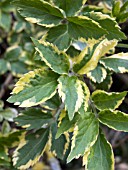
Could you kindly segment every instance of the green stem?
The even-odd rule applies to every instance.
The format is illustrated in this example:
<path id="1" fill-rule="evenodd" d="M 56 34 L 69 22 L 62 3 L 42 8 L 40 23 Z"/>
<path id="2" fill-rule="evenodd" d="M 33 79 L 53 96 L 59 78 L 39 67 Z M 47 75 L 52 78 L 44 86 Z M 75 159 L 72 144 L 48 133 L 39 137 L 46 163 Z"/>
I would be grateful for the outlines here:
<path id="1" fill-rule="evenodd" d="M 89 101 L 90 107 L 91 105 L 92 110 L 94 113 L 96 118 L 98 118 L 98 115 L 97 110 L 95 106 L 93 101 L 90 99 Z"/>

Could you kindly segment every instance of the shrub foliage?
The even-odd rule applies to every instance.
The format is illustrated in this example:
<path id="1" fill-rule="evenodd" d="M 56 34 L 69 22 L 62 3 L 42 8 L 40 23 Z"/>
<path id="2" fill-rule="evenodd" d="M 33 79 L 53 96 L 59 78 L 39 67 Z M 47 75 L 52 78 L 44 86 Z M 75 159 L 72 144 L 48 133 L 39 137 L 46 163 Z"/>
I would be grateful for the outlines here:
<path id="1" fill-rule="evenodd" d="M 112 73 L 124 73 L 128 72 L 128 53 L 115 53 L 115 48 L 119 41 L 126 38 L 124 34 L 117 23 L 125 21 L 128 15 L 126 11 L 128 4 L 127 2 L 122 5 L 117 2 L 113 3 L 112 11 L 105 11 L 101 8 L 85 5 L 86 0 L 13 0 L 12 5 L 16 6 L 18 11 L 27 21 L 15 23 L 15 31 L 18 32 L 24 27 L 24 32 L 28 32 L 28 27 L 32 27 L 31 23 L 34 23 L 34 27 L 30 33 L 31 39 L 24 49 L 24 43 L 20 46 L 15 46 L 8 49 L 4 60 L 1 61 L 7 66 L 3 70 L 5 73 L 8 68 L 8 62 L 11 66 L 11 69 L 18 71 L 16 74 L 23 74 L 16 84 L 8 101 L 9 102 L 27 109 L 15 118 L 15 122 L 25 130 L 19 135 L 20 137 L 18 146 L 14 152 L 13 157 L 13 163 L 16 168 L 22 169 L 26 169 L 35 164 L 40 159 L 44 152 L 50 152 L 59 158 L 69 162 L 76 158 L 83 157 L 83 164 L 89 170 L 114 170 L 114 156 L 111 145 L 107 140 L 102 129 L 103 125 L 116 130 L 128 132 L 128 115 L 118 109 L 127 94 L 126 91 L 119 93 L 113 92 L 109 92 L 112 82 Z M 86 81 L 86 78 L 90 80 L 93 92 L 90 86 Z M 1 22 L 0 25 L 4 28 L 5 26 Z M 18 69 L 13 66 L 20 65 Z M 26 57 L 22 54 L 27 53 Z M 24 41 L 23 38 L 19 39 Z"/>

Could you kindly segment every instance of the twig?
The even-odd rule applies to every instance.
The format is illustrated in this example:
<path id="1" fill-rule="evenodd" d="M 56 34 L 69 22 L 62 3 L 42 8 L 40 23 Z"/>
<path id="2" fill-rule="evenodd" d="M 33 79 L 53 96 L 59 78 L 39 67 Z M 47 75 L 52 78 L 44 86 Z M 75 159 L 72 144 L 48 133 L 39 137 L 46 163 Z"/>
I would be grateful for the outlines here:
<path id="1" fill-rule="evenodd" d="M 0 93 L 0 98 L 1 100 L 4 95 L 8 86 L 12 80 L 13 77 L 11 73 L 9 73 L 6 79 L 1 88 Z"/>

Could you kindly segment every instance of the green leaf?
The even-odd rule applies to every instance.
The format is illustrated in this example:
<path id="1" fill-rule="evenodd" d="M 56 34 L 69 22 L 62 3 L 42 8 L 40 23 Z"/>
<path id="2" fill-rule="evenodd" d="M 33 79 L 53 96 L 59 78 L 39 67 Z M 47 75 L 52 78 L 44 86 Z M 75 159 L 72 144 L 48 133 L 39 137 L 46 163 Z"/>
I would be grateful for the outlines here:
<path id="1" fill-rule="evenodd" d="M 72 0 L 62 0 L 64 1 L 60 0 L 53 0 L 54 4 L 60 8 L 64 10 L 67 16 L 72 16 L 76 14 L 76 12 L 78 12 L 86 2 L 88 0 L 78 0 L 80 1 Z"/>
<path id="2" fill-rule="evenodd" d="M 128 7 L 128 1 L 126 1 L 122 6 L 120 10 L 121 13 L 126 11 Z"/>
<path id="3" fill-rule="evenodd" d="M 72 121 L 70 121 L 68 116 L 65 110 L 62 110 L 62 111 L 59 118 L 58 128 L 56 136 L 56 138 L 58 138 L 63 134 L 66 132 L 68 132 L 74 128 L 75 127 L 75 123 L 79 120 L 80 116 L 79 114 L 75 114 L 74 119 L 73 117 Z"/>
<path id="4" fill-rule="evenodd" d="M 107 75 L 107 76 L 103 82 L 99 84 L 97 83 L 93 83 L 93 84 L 97 90 L 98 89 L 108 91 L 110 88 L 113 82 L 112 77 L 111 75 Z"/>
<path id="5" fill-rule="evenodd" d="M 7 33 L 10 29 L 11 25 L 11 15 L 8 13 L 2 12 L 0 8 L 0 27 L 3 28 Z"/>
<path id="6" fill-rule="evenodd" d="M 11 133 L 10 133 L 3 136 L 4 135 L 0 134 L 0 144 L 3 144 L 5 147 L 10 148 L 17 146 L 20 138 L 22 135 L 23 131 L 16 131 Z"/>
<path id="7" fill-rule="evenodd" d="M 22 127 L 27 129 L 25 130 L 39 129 L 43 127 L 44 126 L 49 126 L 47 125 L 53 121 L 53 118 L 51 114 L 49 113 L 44 113 L 42 109 L 36 108 L 31 108 L 27 110 L 22 112 L 16 119 L 15 117 L 15 122 L 16 122 L 18 126 L 22 126 Z"/>
<path id="8" fill-rule="evenodd" d="M 3 74 L 7 72 L 8 70 L 8 62 L 6 60 L 2 59 L 0 59 L 0 74 Z"/>
<path id="9" fill-rule="evenodd" d="M 99 24 L 103 29 L 107 31 L 106 39 L 107 38 L 109 40 L 118 39 L 116 40 L 126 39 L 126 37 L 124 33 L 122 32 L 121 31 L 119 25 L 118 27 L 118 23 L 114 20 L 115 19 L 106 14 L 104 14 L 100 12 L 93 12 L 93 11 L 87 14 L 87 16 L 91 18 L 93 20 L 99 23 Z"/>
<path id="10" fill-rule="evenodd" d="M 59 50 L 64 50 L 68 49 L 69 45 L 70 47 L 71 42 L 71 38 L 68 32 L 68 26 L 63 24 L 64 25 L 59 25 L 54 27 L 49 30 L 47 35 L 46 38 L 47 41 L 54 44 L 56 46 L 57 46 Z"/>
<path id="11" fill-rule="evenodd" d="M 116 92 L 108 93 L 106 92 L 101 90 L 98 90 L 94 91 L 92 95 L 92 99 L 94 102 L 94 103 L 99 110 L 109 109 L 113 109 L 113 110 L 119 107 L 123 101 L 125 97 L 127 94 L 127 92 L 115 93 Z"/>
<path id="12" fill-rule="evenodd" d="M 95 83 L 99 83 L 103 82 L 107 75 L 107 72 L 104 67 L 102 67 L 99 63 L 96 68 L 90 72 L 87 73 L 87 76 Z"/>
<path id="13" fill-rule="evenodd" d="M 117 17 L 118 22 L 123 23 L 121 22 L 125 22 L 128 18 L 128 12 L 127 12 L 120 14 L 118 18 Z"/>
<path id="14" fill-rule="evenodd" d="M 120 111 L 116 110 L 117 111 L 107 110 L 108 109 L 101 111 L 99 114 L 99 121 L 102 123 L 115 130 L 128 132 L 128 115 Z"/>
<path id="15" fill-rule="evenodd" d="M 69 119 L 72 120 L 74 116 L 75 112 L 77 112 L 79 108 L 80 108 L 83 101 L 84 93 L 83 95 L 83 90 L 81 85 L 81 81 L 76 78 L 78 77 L 72 76 L 70 77 L 66 75 L 61 76 L 58 80 L 59 84 L 58 87 L 58 91 L 61 98 L 65 105 L 65 107 L 68 112 Z"/>
<path id="16" fill-rule="evenodd" d="M 106 39 L 103 40 L 93 45 L 91 43 L 86 47 L 85 48 L 80 54 L 77 58 L 76 63 L 76 65 L 74 67 L 74 71 L 77 72 L 79 73 L 77 74 L 86 74 L 92 70 L 94 70 L 97 66 L 100 59 L 102 57 L 107 53 L 109 53 L 109 49 L 110 51 L 117 43 L 117 41 L 115 40 L 109 41 Z"/>
<path id="17" fill-rule="evenodd" d="M 9 69 L 12 73 L 14 75 L 20 75 L 24 74 L 28 71 L 27 66 L 28 65 L 24 63 L 19 61 L 15 61 L 17 62 L 12 62 Z"/>
<path id="18" fill-rule="evenodd" d="M 8 134 L 9 134 L 9 133 L 11 129 L 10 124 L 6 121 L 4 121 L 1 128 L 1 132 L 3 135 Z"/>
<path id="19" fill-rule="evenodd" d="M 104 58 L 100 60 L 100 63 L 104 65 L 104 67 L 110 70 L 111 71 L 113 71 L 117 73 L 123 73 L 128 72 L 128 53 L 117 53 L 119 54 L 115 54 L 109 57 Z"/>
<path id="20" fill-rule="evenodd" d="M 15 103 L 15 105 L 20 105 L 20 107 L 28 107 L 35 106 L 42 103 L 51 98 L 55 95 L 57 86 L 57 81 L 58 75 L 51 71 L 50 71 L 43 69 L 36 69 L 38 70 L 31 71 L 20 78 L 18 82 L 17 82 L 13 91 L 13 95 L 8 99 L 8 102 L 13 103 Z"/>
<path id="21" fill-rule="evenodd" d="M 82 88 L 83 88 L 84 96 L 83 102 L 81 106 L 78 111 L 78 113 L 82 116 L 84 116 L 85 112 L 87 112 L 89 104 L 90 94 L 90 92 L 88 86 L 83 82 L 81 82 Z"/>
<path id="22" fill-rule="evenodd" d="M 64 17 L 60 9 L 52 5 L 45 1 L 39 0 L 34 1 L 32 0 L 14 0 L 13 3 L 15 5 L 18 7 L 18 10 L 23 17 L 25 17 L 26 20 L 31 22 L 33 23 L 37 23 L 39 25 L 50 27 L 56 25 L 58 25 L 60 22 Z"/>
<path id="23" fill-rule="evenodd" d="M 30 134 L 25 137 L 25 139 L 21 139 L 20 143 L 18 147 L 14 152 L 13 159 L 14 166 L 17 168 L 23 169 L 27 169 L 31 166 L 32 166 L 39 160 L 43 153 L 47 142 L 48 140 L 49 133 L 49 129 L 41 129 L 34 133 Z"/>
<path id="24" fill-rule="evenodd" d="M 120 1 L 115 1 L 113 5 L 112 11 L 112 15 L 115 17 L 117 17 L 119 15 L 121 7 L 120 9 L 120 5 L 121 5 Z"/>
<path id="25" fill-rule="evenodd" d="M 90 150 L 90 151 L 87 162 L 86 168 L 89 170 L 114 170 L 114 156 L 111 145 L 109 143 L 106 139 L 102 133 L 100 133 L 96 142 L 92 147 Z"/>
<path id="26" fill-rule="evenodd" d="M 57 94 L 50 99 L 45 102 L 46 103 L 41 104 L 42 107 L 47 109 L 50 110 L 54 110 L 58 109 L 61 104 L 61 102 L 58 94 Z"/>
<path id="27" fill-rule="evenodd" d="M 52 137 L 51 142 L 51 151 L 56 154 L 57 157 L 61 159 L 63 159 L 67 149 L 68 149 L 67 143 L 69 142 L 69 137 L 65 135 L 61 135 L 58 139 L 55 139 L 55 138 L 57 131 L 57 125 L 55 122 L 53 125 L 52 123 L 51 130 L 51 135 L 52 135 L 51 139 Z"/>
<path id="28" fill-rule="evenodd" d="M 7 151 L 8 151 L 6 147 L 4 147 L 1 143 L 0 145 L 0 159 L 4 160 L 5 161 L 10 162 L 10 159 L 9 159 Z M 1 166 L 1 161 L 0 164 Z"/>
<path id="29" fill-rule="evenodd" d="M 68 25 L 68 31 L 70 36 L 74 39 L 78 39 L 82 37 L 88 40 L 90 37 L 90 39 L 95 38 L 93 39 L 98 39 L 103 36 L 107 33 L 98 23 L 89 18 L 85 16 L 76 16 L 74 17 L 69 17 L 67 18 L 69 22 Z"/>
<path id="30" fill-rule="evenodd" d="M 8 48 L 7 49 L 6 53 L 5 54 L 5 59 L 10 62 L 15 61 L 19 60 L 17 59 L 20 58 L 22 51 L 21 47 L 16 45 L 15 45 L 13 46 L 12 46 Z"/>
<path id="31" fill-rule="evenodd" d="M 1 111 L 0 112 L 0 116 L 1 114 L 3 118 L 8 121 L 13 122 L 13 120 L 17 115 L 17 110 L 13 108 L 7 108 Z"/>
<path id="32" fill-rule="evenodd" d="M 39 53 L 42 59 L 46 64 L 47 65 L 55 72 L 57 72 L 59 74 L 67 74 L 69 70 L 70 65 L 69 62 L 68 56 L 65 54 L 67 53 L 61 52 L 55 47 L 51 44 L 50 44 L 47 42 L 40 42 L 34 39 L 32 39 L 36 47 L 36 49 Z"/>
<path id="33" fill-rule="evenodd" d="M 84 155 L 84 154 L 90 150 L 90 147 L 92 147 L 96 141 L 98 136 L 99 130 L 99 125 L 98 121 L 95 117 L 94 113 L 89 112 L 85 112 L 84 116 L 80 119 L 78 121 L 74 130 L 74 132 L 72 140 L 71 152 L 70 153 L 67 160 L 69 163 L 72 159 L 76 158 L 78 159 L 79 157 Z"/>
<path id="34" fill-rule="evenodd" d="M 1 99 L 0 101 L 0 111 L 3 110 L 4 104 L 4 103 Z"/>

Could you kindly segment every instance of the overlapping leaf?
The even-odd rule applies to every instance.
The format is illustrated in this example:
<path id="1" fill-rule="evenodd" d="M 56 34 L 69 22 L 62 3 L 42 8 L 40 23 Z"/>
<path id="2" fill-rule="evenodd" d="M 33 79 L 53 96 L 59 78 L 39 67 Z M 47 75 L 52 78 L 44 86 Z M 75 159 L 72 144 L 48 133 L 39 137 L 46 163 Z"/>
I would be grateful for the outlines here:
<path id="1" fill-rule="evenodd" d="M 13 3 L 15 5 L 18 7 L 18 10 L 22 16 L 26 18 L 26 20 L 27 20 L 33 23 L 37 23 L 37 24 L 49 27 L 56 25 L 58 25 L 60 22 L 64 17 L 61 11 L 61 10 L 45 1 L 37 0 L 38 1 L 28 0 L 14 0 Z"/>
<path id="2" fill-rule="evenodd" d="M 84 82 L 81 82 L 84 94 L 83 102 L 81 106 L 78 111 L 78 113 L 82 116 L 84 116 L 85 112 L 87 112 L 89 104 L 90 94 L 89 88 L 87 86 Z"/>
<path id="3" fill-rule="evenodd" d="M 76 125 L 73 136 L 72 141 L 71 151 L 68 157 L 68 161 L 69 163 L 72 159 L 77 158 L 84 155 L 87 151 L 88 152 L 93 145 L 97 139 L 99 131 L 99 127 L 98 120 L 96 119 L 94 114 L 90 112 L 85 112 L 84 116 L 80 119 L 79 120 Z"/>
<path id="4" fill-rule="evenodd" d="M 100 133 L 96 142 L 92 147 L 89 152 L 89 155 L 87 159 L 88 159 L 86 166 L 87 170 L 95 170 L 93 169 L 98 170 L 114 170 L 114 156 L 111 145 L 109 143 L 105 138 L 103 134 L 101 133 Z"/>
<path id="5" fill-rule="evenodd" d="M 43 41 L 41 44 L 38 40 L 33 39 L 33 41 L 36 47 L 36 49 L 39 53 L 42 59 L 51 69 L 59 74 L 64 74 L 68 73 L 70 65 L 69 64 L 69 60 L 67 55 L 65 54 L 67 53 L 61 52 L 55 47 L 53 45 Z"/>
<path id="6" fill-rule="evenodd" d="M 85 74 L 91 71 L 92 70 L 94 70 L 97 66 L 98 62 L 100 59 L 102 57 L 112 49 L 117 44 L 117 40 L 109 41 L 106 39 L 105 39 L 100 42 L 92 46 L 91 44 L 91 46 L 87 46 L 81 53 L 78 57 L 77 62 L 76 60 L 76 65 L 74 67 L 74 71 L 78 72 L 80 74 Z"/>
<path id="7" fill-rule="evenodd" d="M 81 115 L 75 114 L 75 115 L 73 119 L 71 120 L 73 121 L 70 121 L 68 116 L 65 110 L 63 110 L 60 115 L 59 120 L 58 128 L 56 136 L 56 138 L 58 138 L 63 134 L 66 132 L 71 131 L 69 130 L 73 130 L 73 128 L 74 128 L 77 121 L 79 120 L 80 116 Z"/>
<path id="8" fill-rule="evenodd" d="M 102 110 L 107 109 L 113 109 L 113 110 L 119 107 L 123 101 L 125 97 L 127 94 L 127 92 L 115 93 L 116 92 L 110 93 L 108 93 L 104 91 L 100 90 L 95 90 L 97 91 L 93 92 L 92 97 L 92 101 L 93 99 L 94 103 L 98 109 Z"/>
<path id="9" fill-rule="evenodd" d="M 115 54 L 109 57 L 104 58 L 100 60 L 100 63 L 104 65 L 105 67 L 106 68 L 117 73 L 123 73 L 128 72 L 128 53 L 117 53 L 119 54 Z"/>
<path id="10" fill-rule="evenodd" d="M 60 0 L 51 0 L 53 1 L 55 5 L 64 10 L 67 16 L 71 16 L 75 15 L 75 13 L 79 11 L 86 2 L 86 0 L 78 0 L 80 1 L 72 0 L 62 0 L 64 1 Z"/>
<path id="11" fill-rule="evenodd" d="M 117 23 L 114 19 L 115 18 L 113 18 L 108 15 L 104 14 L 100 12 L 93 12 L 93 11 L 87 14 L 87 16 L 88 16 L 93 20 L 99 23 L 100 26 L 107 31 L 107 33 L 106 38 L 110 40 L 116 39 L 118 40 L 122 39 L 126 39 L 125 34 L 122 32 L 121 32 L 120 28 Z"/>
<path id="12" fill-rule="evenodd" d="M 61 104 L 61 102 L 58 94 L 57 94 L 51 98 L 44 103 L 40 105 L 42 106 L 42 107 L 47 109 L 50 110 L 57 110 Z"/>
<path id="13" fill-rule="evenodd" d="M 107 110 L 108 109 L 101 111 L 99 114 L 99 118 L 100 122 L 106 125 L 111 128 L 119 131 L 123 131 L 128 132 L 128 115 L 120 111 L 116 110 L 117 111 Z"/>
<path id="14" fill-rule="evenodd" d="M 21 139 L 20 143 L 18 147 L 15 151 L 13 157 L 13 162 L 15 166 L 16 167 L 20 169 L 26 169 L 33 165 L 39 160 L 43 153 L 47 142 L 48 140 L 49 133 L 49 129 L 41 129 L 34 133 L 30 134 L 25 137 L 25 139 Z"/>
<path id="15" fill-rule="evenodd" d="M 20 105 L 20 107 L 29 107 L 37 105 L 44 102 L 49 99 L 56 94 L 57 82 L 58 75 L 51 71 L 50 71 L 43 69 L 42 70 L 38 69 L 34 71 L 31 71 L 23 76 L 16 84 L 15 86 L 16 86 L 13 91 L 13 95 L 7 100 L 11 103 L 15 103 L 15 105 Z"/>
<path id="16" fill-rule="evenodd" d="M 61 159 L 63 159 L 67 149 L 68 149 L 69 143 L 69 136 L 64 134 L 60 136 L 60 137 L 56 139 L 55 137 L 57 132 L 57 124 L 55 123 L 53 123 L 51 127 L 51 151 L 56 154 L 57 157 Z"/>
<path id="17" fill-rule="evenodd" d="M 105 68 L 98 64 L 98 65 L 95 69 L 90 72 L 87 73 L 87 76 L 95 83 L 99 83 L 104 82 L 102 81 L 106 78 L 107 74 L 107 70 L 106 72 Z"/>
<path id="18" fill-rule="evenodd" d="M 68 26 L 68 31 L 70 35 L 73 39 L 78 39 L 82 37 L 88 40 L 90 37 L 90 39 L 95 38 L 93 39 L 98 39 L 107 33 L 98 23 L 91 19 L 85 16 L 78 16 L 74 17 L 68 17 L 67 20 L 69 21 Z"/>
<path id="19" fill-rule="evenodd" d="M 39 129 L 43 127 L 44 125 L 45 127 L 48 126 L 51 122 L 52 124 L 53 119 L 52 115 L 49 113 L 45 113 L 41 110 L 43 109 L 32 108 L 30 109 L 29 109 L 25 111 L 21 112 L 23 113 L 21 114 L 16 118 L 15 117 L 15 122 L 16 122 L 18 126 L 22 126 L 22 127 L 27 129 L 25 130 Z"/>
<path id="20" fill-rule="evenodd" d="M 58 89 L 59 94 L 62 99 L 63 103 L 64 102 L 67 112 L 68 110 L 69 119 L 72 120 L 74 116 L 75 112 L 77 112 L 79 108 L 80 108 L 83 101 L 84 94 L 83 91 L 81 83 L 81 81 L 76 78 L 78 77 L 73 76 L 69 77 L 69 76 L 64 75 L 62 76 L 58 79 L 59 84 Z"/>
<path id="21" fill-rule="evenodd" d="M 52 43 L 57 46 L 60 50 L 65 50 L 70 46 L 72 38 L 71 40 L 71 38 L 68 32 L 68 25 L 63 25 L 65 24 L 61 25 L 51 28 L 48 33 L 46 37 L 46 40 L 51 43 Z"/>

